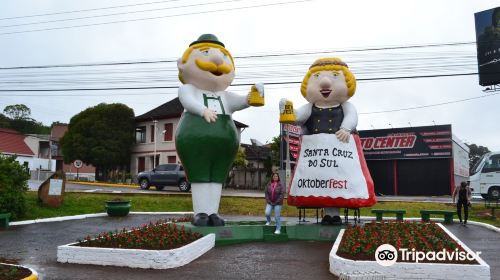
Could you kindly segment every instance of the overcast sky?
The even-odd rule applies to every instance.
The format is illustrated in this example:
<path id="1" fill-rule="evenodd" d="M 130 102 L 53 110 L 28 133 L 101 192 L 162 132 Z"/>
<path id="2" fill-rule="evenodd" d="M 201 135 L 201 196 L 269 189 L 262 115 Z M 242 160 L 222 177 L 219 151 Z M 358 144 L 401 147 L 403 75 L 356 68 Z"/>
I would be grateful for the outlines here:
<path id="1" fill-rule="evenodd" d="M 108 0 L 82 1 L 2 0 L 0 4 L 0 68 L 26 66 L 103 63 L 128 61 L 134 64 L 101 66 L 12 69 L 0 69 L 0 89 L 46 89 L 140 87 L 173 87 L 169 89 L 86 91 L 0 92 L 0 110 L 8 105 L 22 103 L 31 108 L 33 118 L 49 126 L 53 121 L 68 122 L 73 115 L 88 107 L 103 103 L 121 102 L 134 109 L 136 115 L 142 114 L 176 97 L 177 75 L 175 61 L 198 35 L 212 32 L 222 41 L 235 58 L 236 78 L 233 84 L 267 83 L 265 107 L 246 109 L 233 115 L 234 119 L 250 125 L 242 134 L 242 142 L 249 143 L 252 137 L 264 143 L 279 134 L 278 115 L 278 99 L 285 97 L 294 101 L 296 107 L 306 103 L 299 91 L 301 79 L 316 58 L 335 56 L 344 59 L 359 80 L 356 93 L 351 100 L 360 114 L 358 129 L 362 129 L 451 124 L 454 134 L 466 142 L 486 146 L 493 150 L 499 150 L 500 95 L 486 94 L 478 83 L 477 68 L 475 45 L 474 13 L 497 7 L 499 1 L 487 0 L 346 1 L 318 0 L 306 1 L 264 0 L 200 1 L 192 0 L 148 1 Z M 232 86 L 230 90 L 244 95 L 250 86 Z M 401 79 L 396 77 L 413 77 L 417 76 L 439 76 L 435 77 Z M 158 63 L 138 64 L 139 60 Z"/>

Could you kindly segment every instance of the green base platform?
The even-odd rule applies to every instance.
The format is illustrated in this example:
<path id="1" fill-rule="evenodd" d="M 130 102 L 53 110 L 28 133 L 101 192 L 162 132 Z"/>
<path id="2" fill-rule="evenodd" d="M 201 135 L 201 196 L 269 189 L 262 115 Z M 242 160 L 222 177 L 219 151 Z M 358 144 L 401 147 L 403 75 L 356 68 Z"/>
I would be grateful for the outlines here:
<path id="1" fill-rule="evenodd" d="M 280 242 L 291 240 L 304 240 L 327 241 L 334 242 L 341 229 L 345 228 L 345 225 L 333 226 L 323 226 L 319 224 L 305 224 L 290 222 L 282 222 L 281 234 L 274 234 L 275 229 L 275 225 L 266 226 L 264 222 L 227 222 L 224 227 L 198 227 L 194 226 L 190 223 L 179 223 L 192 230 L 205 235 L 211 233 L 216 234 L 216 246 L 242 243 L 259 241 Z"/>

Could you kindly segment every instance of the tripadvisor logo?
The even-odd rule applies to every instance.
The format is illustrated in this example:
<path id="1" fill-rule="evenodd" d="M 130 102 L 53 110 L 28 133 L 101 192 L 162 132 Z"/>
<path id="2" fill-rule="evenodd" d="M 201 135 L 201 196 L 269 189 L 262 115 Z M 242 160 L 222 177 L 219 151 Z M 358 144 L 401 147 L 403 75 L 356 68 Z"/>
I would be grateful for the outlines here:
<path id="1" fill-rule="evenodd" d="M 440 251 L 431 251 L 425 252 L 412 249 L 400 248 L 399 251 L 393 246 L 389 244 L 381 244 L 375 252 L 375 258 L 377 263 L 383 266 L 392 266 L 398 259 L 398 254 L 401 261 L 406 262 L 413 262 L 418 263 L 422 261 L 433 261 L 444 262 L 463 261 L 467 260 L 471 261 L 477 259 L 481 253 L 480 251 L 475 253 L 455 250 L 450 252 L 444 249 Z"/>
<path id="2" fill-rule="evenodd" d="M 392 266 L 397 261 L 398 257 L 398 253 L 395 247 L 389 244 L 382 244 L 376 249 L 375 254 L 375 258 L 377 263 L 383 266 Z"/>

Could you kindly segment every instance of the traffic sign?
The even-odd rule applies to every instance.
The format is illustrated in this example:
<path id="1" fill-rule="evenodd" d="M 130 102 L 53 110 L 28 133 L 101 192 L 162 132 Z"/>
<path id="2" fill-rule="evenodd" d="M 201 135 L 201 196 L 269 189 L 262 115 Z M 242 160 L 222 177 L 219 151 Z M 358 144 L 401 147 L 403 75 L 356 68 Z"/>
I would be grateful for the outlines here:
<path id="1" fill-rule="evenodd" d="M 74 163 L 74 167 L 78 169 L 82 167 L 83 166 L 83 162 L 80 160 L 75 160 Z"/>

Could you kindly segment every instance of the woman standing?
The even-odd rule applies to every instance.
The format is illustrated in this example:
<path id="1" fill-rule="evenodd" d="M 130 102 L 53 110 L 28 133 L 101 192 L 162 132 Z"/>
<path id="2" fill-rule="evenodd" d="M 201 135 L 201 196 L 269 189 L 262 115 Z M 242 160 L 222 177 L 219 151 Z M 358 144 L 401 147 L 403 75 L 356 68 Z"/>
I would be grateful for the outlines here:
<path id="1" fill-rule="evenodd" d="M 282 207 L 285 190 L 280 180 L 278 173 L 273 173 L 271 177 L 271 182 L 267 185 L 265 193 L 266 204 L 265 213 L 266 219 L 267 221 L 266 226 L 271 224 L 271 212 L 274 208 L 276 227 L 275 234 L 281 234 L 281 227 L 280 212 Z"/>
<path id="2" fill-rule="evenodd" d="M 461 224 L 462 222 L 462 218 L 461 213 L 462 205 L 464 209 L 464 220 L 463 225 L 465 226 L 467 222 L 468 216 L 468 208 L 470 204 L 471 196 L 471 191 L 467 183 L 462 181 L 460 187 L 456 188 L 455 189 L 452 196 L 453 203 L 455 203 L 455 200 L 458 194 L 458 200 L 456 205 L 457 207 L 457 214 Z"/>

